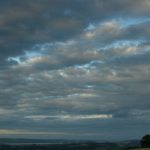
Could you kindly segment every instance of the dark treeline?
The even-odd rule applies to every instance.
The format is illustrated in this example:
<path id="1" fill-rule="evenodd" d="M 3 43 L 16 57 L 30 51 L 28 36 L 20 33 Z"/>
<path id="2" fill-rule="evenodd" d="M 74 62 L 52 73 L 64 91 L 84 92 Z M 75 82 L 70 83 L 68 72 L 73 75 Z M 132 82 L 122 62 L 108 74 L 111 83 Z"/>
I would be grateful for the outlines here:
<path id="1" fill-rule="evenodd" d="M 141 140 L 141 147 L 146 148 L 150 148 L 150 134 L 149 136 L 148 134 L 144 136 Z"/>

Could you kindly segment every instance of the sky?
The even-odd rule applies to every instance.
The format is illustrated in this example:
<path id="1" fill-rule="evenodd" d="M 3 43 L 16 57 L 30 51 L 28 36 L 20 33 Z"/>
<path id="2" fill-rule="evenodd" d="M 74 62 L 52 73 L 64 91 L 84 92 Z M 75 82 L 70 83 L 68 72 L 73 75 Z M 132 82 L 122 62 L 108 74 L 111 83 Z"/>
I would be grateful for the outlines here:
<path id="1" fill-rule="evenodd" d="M 71 139 L 81 140 L 116 140 L 137 139 L 150 132 L 150 0 L 35 0 L 6 0 L 0 2 L 0 137 L 27 138 Z"/>

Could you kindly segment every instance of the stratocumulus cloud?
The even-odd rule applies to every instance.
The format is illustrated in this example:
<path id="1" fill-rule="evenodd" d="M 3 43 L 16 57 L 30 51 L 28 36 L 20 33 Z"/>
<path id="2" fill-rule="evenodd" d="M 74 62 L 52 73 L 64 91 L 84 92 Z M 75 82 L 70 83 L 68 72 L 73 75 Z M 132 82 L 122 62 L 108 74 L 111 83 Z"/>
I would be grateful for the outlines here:
<path id="1" fill-rule="evenodd" d="M 0 2 L 1 13 L 0 20 L 0 97 L 0 137 L 29 137 L 36 138 L 37 134 L 44 138 L 57 138 L 86 139 L 120 139 L 137 138 L 150 131 L 149 129 L 150 119 L 150 103 L 149 99 L 150 95 L 150 40 L 150 17 L 150 2 L 147 0 L 140 1 L 140 0 L 127 1 L 113 0 L 109 2 L 102 0 L 93 0 L 93 3 L 89 0 L 61 0 L 49 1 L 47 0 L 34 2 L 33 0 L 21 2 L 17 0 L 12 1 L 8 0 L 4 2 Z"/>

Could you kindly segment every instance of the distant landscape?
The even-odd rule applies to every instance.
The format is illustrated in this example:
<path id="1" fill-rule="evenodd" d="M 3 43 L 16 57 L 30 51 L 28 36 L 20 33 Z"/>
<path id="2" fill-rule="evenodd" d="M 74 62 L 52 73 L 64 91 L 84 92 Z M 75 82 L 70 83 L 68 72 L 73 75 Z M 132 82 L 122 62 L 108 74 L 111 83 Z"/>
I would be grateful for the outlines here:
<path id="1" fill-rule="evenodd" d="M 37 139 L 0 139 L 0 150 L 31 150 L 29 149 L 36 150 L 125 150 L 129 148 L 140 147 L 140 143 L 139 140 L 126 141 L 116 142 L 107 142 L 95 141 L 97 142 L 91 141 L 83 141 L 63 140 L 59 140 Z"/>
<path id="2" fill-rule="evenodd" d="M 148 135 L 143 136 L 142 139 L 136 140 L 130 140 L 114 142 L 103 141 L 81 140 L 75 140 L 49 139 L 26 139 L 8 138 L 0 138 L 0 150 L 150 150 L 150 135 L 146 134 Z"/>

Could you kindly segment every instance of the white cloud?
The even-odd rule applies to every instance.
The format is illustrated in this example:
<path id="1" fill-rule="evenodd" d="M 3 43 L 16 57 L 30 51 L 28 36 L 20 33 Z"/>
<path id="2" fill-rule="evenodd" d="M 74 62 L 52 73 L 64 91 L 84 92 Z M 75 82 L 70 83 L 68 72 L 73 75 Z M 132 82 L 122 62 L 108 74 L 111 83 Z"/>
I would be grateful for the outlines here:
<path id="1" fill-rule="evenodd" d="M 0 129 L 0 135 L 64 135 L 67 133 L 61 132 L 48 132 L 34 131 L 20 130 L 16 129 L 18 130 L 13 129 L 15 130 L 11 129 L 13 130 L 7 129 L 8 130 L 4 129 Z"/>
<path id="2" fill-rule="evenodd" d="M 48 119 L 57 119 L 69 121 L 81 120 L 90 119 L 111 119 L 113 117 L 112 114 L 95 114 L 93 115 L 56 115 L 52 116 L 46 115 L 37 115 L 25 116 L 25 118 L 30 119 L 37 121 Z"/>

